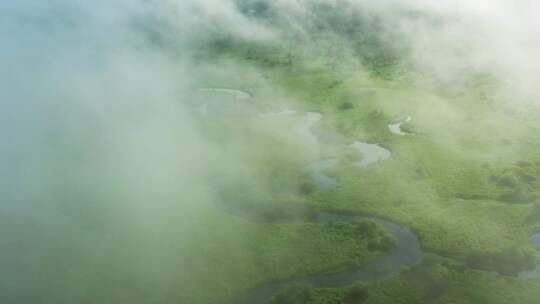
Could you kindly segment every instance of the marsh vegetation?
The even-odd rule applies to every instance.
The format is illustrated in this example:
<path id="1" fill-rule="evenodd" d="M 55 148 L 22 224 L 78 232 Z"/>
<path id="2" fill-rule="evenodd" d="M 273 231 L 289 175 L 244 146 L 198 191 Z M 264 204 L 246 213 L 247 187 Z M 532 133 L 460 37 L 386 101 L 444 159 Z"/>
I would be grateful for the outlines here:
<path id="1" fill-rule="evenodd" d="M 307 304 L 466 303 L 476 304 L 537 303 L 540 296 L 540 106 L 536 85 L 539 46 L 530 34 L 538 32 L 538 4 L 471 1 L 377 1 L 327 0 L 305 1 L 234 0 L 220 1 L 115 1 L 94 4 L 62 0 L 39 4 L 19 2 L 0 4 L 2 56 L 0 67 L 11 72 L 0 77 L 5 87 L 0 93 L 4 109 L 0 114 L 2 203 L 0 207 L 1 250 L 0 303 L 194 303 Z"/>

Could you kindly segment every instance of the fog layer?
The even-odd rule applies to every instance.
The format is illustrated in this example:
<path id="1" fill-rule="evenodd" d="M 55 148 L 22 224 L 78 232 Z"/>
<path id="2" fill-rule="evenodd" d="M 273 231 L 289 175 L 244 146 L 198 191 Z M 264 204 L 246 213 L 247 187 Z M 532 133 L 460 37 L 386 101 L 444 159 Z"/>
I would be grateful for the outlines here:
<path id="1" fill-rule="evenodd" d="M 169 303 L 184 296 L 178 286 L 189 283 L 191 276 L 201 270 L 190 267 L 193 245 L 206 229 L 220 230 L 213 225 L 216 176 L 257 180 L 250 162 L 260 161 L 269 151 L 253 157 L 245 121 L 226 136 L 206 134 L 191 102 L 202 98 L 198 89 L 221 79 L 232 79 L 241 73 L 269 95 L 261 98 L 280 109 L 290 106 L 299 96 L 289 96 L 261 75 L 259 68 L 232 60 L 206 63 L 196 59 L 212 39 L 219 37 L 279 45 L 284 48 L 305 43 L 317 52 L 336 41 L 341 41 L 333 59 L 357 66 L 359 75 L 368 78 L 368 64 L 356 55 L 346 38 L 335 32 L 317 31 L 319 18 L 312 12 L 313 5 L 345 5 L 371 20 L 380 20 L 383 49 L 398 52 L 400 66 L 411 70 L 411 83 L 459 90 L 478 75 L 488 74 L 494 91 L 506 106 L 519 111 L 538 104 L 536 86 L 540 64 L 535 58 L 540 50 L 540 22 L 535 15 L 540 5 L 533 1 L 381 1 L 274 1 L 267 8 L 275 19 L 255 16 L 254 1 L 213 0 L 195 1 L 70 1 L 66 0 L 0 2 L 0 135 L 0 249 L 0 303 Z M 298 148 L 289 133 L 289 127 L 275 122 L 253 127 L 270 137 L 276 137 Z M 295 154 L 308 159 L 321 148 L 308 147 Z M 458 105 L 449 104 L 447 113 L 461 113 Z M 352 28 L 352 35 L 366 30 Z M 226 123 L 234 126 L 238 120 L 230 119 Z M 239 231 L 238 246 L 244 245 Z M 261 112 L 248 106 L 246 111 Z M 269 192 L 268 185 L 257 185 Z"/>

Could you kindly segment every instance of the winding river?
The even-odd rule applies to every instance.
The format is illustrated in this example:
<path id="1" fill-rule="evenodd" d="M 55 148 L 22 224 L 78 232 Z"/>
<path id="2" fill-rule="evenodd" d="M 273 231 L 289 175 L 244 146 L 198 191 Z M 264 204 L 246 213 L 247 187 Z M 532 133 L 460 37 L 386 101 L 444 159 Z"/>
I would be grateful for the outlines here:
<path id="1" fill-rule="evenodd" d="M 417 236 L 407 228 L 390 221 L 378 218 L 322 212 L 312 223 L 322 224 L 330 222 L 352 222 L 361 219 L 371 220 L 381 225 L 392 235 L 396 242 L 396 247 L 394 251 L 375 260 L 359 269 L 350 269 L 340 273 L 328 275 L 315 275 L 261 284 L 249 290 L 238 299 L 236 303 L 245 304 L 264 303 L 268 301 L 277 293 L 292 283 L 303 283 L 318 288 L 340 287 L 363 281 L 367 282 L 376 279 L 385 279 L 397 273 L 405 266 L 412 266 L 421 260 L 423 256 Z M 337 159 L 326 159 L 311 163 L 304 169 L 321 191 L 329 191 L 335 189 L 338 183 L 336 179 L 325 174 L 323 171 L 339 163 Z M 361 167 L 367 167 L 389 158 L 392 154 L 388 150 L 378 145 L 359 142 L 354 142 L 349 146 L 361 152 L 361 157 L 354 165 Z M 319 140 L 313 129 L 322 118 L 321 113 L 309 112 L 301 118 L 301 122 L 296 131 L 299 135 L 317 145 Z M 254 221 L 261 220 L 242 210 L 237 210 L 227 207 L 221 200 L 223 209 L 230 214 Z M 279 115 L 295 115 L 295 111 L 285 111 L 274 114 Z M 270 116 L 275 113 L 265 114 L 258 115 Z M 287 223 L 286 219 L 278 223 Z"/>
<path id="2" fill-rule="evenodd" d="M 316 288 L 333 288 L 346 286 L 358 282 L 369 282 L 375 279 L 384 280 L 398 273 L 405 266 L 411 266 L 419 262 L 424 254 L 421 249 L 418 238 L 412 231 L 405 227 L 388 220 L 372 217 L 349 215 L 327 212 L 322 212 L 312 223 L 322 224 L 330 222 L 353 222 L 359 220 L 371 220 L 383 226 L 395 239 L 396 247 L 394 251 L 375 260 L 359 269 L 350 269 L 340 273 L 328 275 L 315 275 L 261 284 L 249 290 L 234 302 L 243 304 L 266 303 L 276 294 L 292 283 L 301 283 L 310 285 Z M 337 185 L 337 180 L 324 174 L 324 170 L 337 164 L 338 159 L 328 159 L 315 162 L 307 166 L 306 170 L 321 191 L 333 190 Z M 371 165 L 391 155 L 385 151 L 383 154 L 376 157 L 372 155 L 362 162 L 362 166 Z M 251 216 L 239 210 L 228 209 L 229 213 L 253 220 Z M 376 149 L 375 155 L 383 150 Z M 280 221 L 281 224 L 287 221 Z"/>
<path id="3" fill-rule="evenodd" d="M 398 135 L 407 135 L 408 133 L 402 131 L 401 128 L 402 125 L 412 120 L 412 116 L 408 116 L 403 120 L 394 124 L 389 124 L 388 127 L 391 133 Z"/>
<path id="4" fill-rule="evenodd" d="M 396 239 L 396 248 L 391 254 L 380 257 L 362 268 L 329 275 L 316 275 L 298 278 L 284 280 L 259 285 L 249 290 L 234 302 L 244 304 L 266 303 L 276 294 L 292 283 L 299 283 L 308 284 L 316 288 L 335 288 L 350 285 L 356 282 L 368 282 L 375 279 L 380 280 L 386 279 L 400 271 L 403 266 L 410 266 L 415 264 L 421 260 L 423 256 L 417 236 L 408 229 L 393 222 L 372 217 L 364 217 L 349 215 L 344 215 L 329 213 L 322 213 L 315 222 L 322 223 L 333 221 L 350 222 L 360 219 L 369 219 L 383 226 Z"/>
<path id="5" fill-rule="evenodd" d="M 351 222 L 359 220 L 371 220 L 383 226 L 395 238 L 396 248 L 390 253 L 380 257 L 359 269 L 350 269 L 341 273 L 326 275 L 314 275 L 303 277 L 286 279 L 274 282 L 260 284 L 249 290 L 237 299 L 236 303 L 243 304 L 266 303 L 276 294 L 292 283 L 302 283 L 310 285 L 316 288 L 333 288 L 346 286 L 358 282 L 368 282 L 375 279 L 384 280 L 400 272 L 403 267 L 411 266 L 419 262 L 425 254 L 421 249 L 417 235 L 409 229 L 394 222 L 380 218 L 355 215 L 346 215 L 328 212 L 322 212 L 316 220 L 304 222 L 320 224 L 331 222 Z M 335 178 L 327 175 L 324 171 L 339 163 L 337 159 L 325 159 L 311 163 L 305 168 L 305 172 L 309 175 L 321 191 L 329 191 L 335 189 L 339 183 Z M 363 168 L 374 165 L 391 157 L 391 152 L 377 144 L 372 144 L 360 142 L 354 142 L 348 146 L 361 152 L 361 158 L 352 165 Z M 322 118 L 321 113 L 309 112 L 303 118 L 296 132 L 301 136 L 315 143 L 319 142 L 317 135 L 313 132 L 313 128 Z M 250 99 L 252 95 L 244 91 L 221 88 L 203 88 L 198 91 L 230 94 L 237 99 Z M 253 217 L 249 212 L 228 207 L 222 200 L 218 199 L 220 208 L 227 213 L 253 221 L 261 222 L 260 218 Z M 408 135 L 401 130 L 401 125 L 413 119 L 409 116 L 397 123 L 388 125 L 389 130 L 395 135 Z M 520 273 L 520 278 L 540 277 L 540 264 L 534 271 Z M 262 116 L 298 115 L 296 111 L 284 111 L 276 113 L 257 113 Z M 540 254 L 540 234 L 536 234 L 531 237 L 531 241 Z M 286 219 L 277 223 L 290 223 Z"/>
<path id="6" fill-rule="evenodd" d="M 352 222 L 361 219 L 371 220 L 383 226 L 394 238 L 396 242 L 396 247 L 394 251 L 375 260 L 359 269 L 354 269 L 331 275 L 316 275 L 261 284 L 249 290 L 236 301 L 242 304 L 265 303 L 274 295 L 288 285 L 294 282 L 309 284 L 317 288 L 325 288 L 346 286 L 356 282 L 387 278 L 399 272 L 402 267 L 414 265 L 421 260 L 423 255 L 417 236 L 407 228 L 390 221 L 377 218 L 322 212 L 312 223 L 322 224 L 333 221 Z M 311 177 L 321 191 L 327 191 L 335 189 L 338 183 L 336 179 L 325 174 L 323 171 L 339 163 L 337 159 L 327 159 L 314 162 L 305 168 L 306 173 Z M 361 167 L 367 167 L 389 158 L 392 154 L 388 150 L 378 145 L 359 142 L 354 142 L 349 146 L 361 152 L 361 157 L 354 165 Z M 296 131 L 298 135 L 316 144 L 320 143 L 318 137 L 313 131 L 313 127 L 321 121 L 322 115 L 316 112 L 307 112 L 302 118 Z M 231 94 L 238 99 L 248 99 L 252 97 L 249 93 L 238 90 L 215 88 L 204 88 L 199 91 Z M 230 207 L 219 199 L 221 209 L 230 214 L 254 221 L 260 221 L 260 218 L 256 218 L 244 210 L 238 210 Z M 285 111 L 277 113 L 258 113 L 263 116 L 280 115 L 296 115 L 295 111 Z M 287 223 L 286 219 L 278 223 Z"/>

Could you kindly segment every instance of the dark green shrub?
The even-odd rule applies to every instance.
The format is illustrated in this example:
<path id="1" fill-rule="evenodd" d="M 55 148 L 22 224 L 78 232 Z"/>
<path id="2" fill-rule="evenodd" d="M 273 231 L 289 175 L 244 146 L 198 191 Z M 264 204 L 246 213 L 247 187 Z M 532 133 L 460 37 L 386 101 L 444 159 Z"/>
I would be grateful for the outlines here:
<path id="1" fill-rule="evenodd" d="M 368 243 L 368 249 L 372 251 L 379 251 L 384 252 L 392 250 L 395 246 L 395 244 L 394 240 L 390 235 L 384 234 L 372 240 Z"/>
<path id="2" fill-rule="evenodd" d="M 349 110 L 354 108 L 354 105 L 350 102 L 344 102 L 340 104 L 339 109 L 340 110 Z"/>
<path id="3" fill-rule="evenodd" d="M 534 250 L 518 248 L 509 248 L 497 253 L 484 253 L 478 252 L 470 254 L 466 257 L 466 262 L 470 267 L 481 270 L 491 271 L 495 271 L 500 274 L 511 276 L 517 276 L 520 272 L 534 269 L 536 261 L 536 254 Z"/>
<path id="4" fill-rule="evenodd" d="M 364 286 L 360 285 L 357 285 L 353 287 L 348 291 L 347 291 L 343 299 L 343 304 L 358 304 L 363 303 L 367 300 L 369 295 L 368 291 Z"/>
<path id="5" fill-rule="evenodd" d="M 368 220 L 363 220 L 365 221 L 361 221 L 356 224 L 358 234 L 362 237 L 370 238 L 376 236 L 377 230 L 377 225 L 375 222 Z"/>

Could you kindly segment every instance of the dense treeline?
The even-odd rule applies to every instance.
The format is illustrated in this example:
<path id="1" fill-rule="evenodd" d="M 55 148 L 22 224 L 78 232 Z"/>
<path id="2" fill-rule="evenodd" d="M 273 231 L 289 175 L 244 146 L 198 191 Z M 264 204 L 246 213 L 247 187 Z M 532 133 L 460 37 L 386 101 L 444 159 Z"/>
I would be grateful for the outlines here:
<path id="1" fill-rule="evenodd" d="M 317 47 L 326 49 L 326 56 L 341 57 L 343 49 L 352 50 L 355 57 L 374 74 L 383 74 L 385 70 L 397 65 L 407 52 L 406 44 L 400 35 L 391 29 L 381 17 L 367 11 L 363 11 L 348 1 L 338 1 L 331 3 L 324 1 L 311 1 L 305 4 L 307 11 L 299 15 L 287 15 L 287 10 L 283 10 L 271 1 L 263 0 L 238 0 L 237 5 L 243 14 L 273 28 L 278 30 L 282 36 L 292 43 L 294 48 L 306 43 L 310 43 Z M 344 58 L 334 58 L 338 61 Z M 225 40 L 230 42 L 230 38 Z"/>

